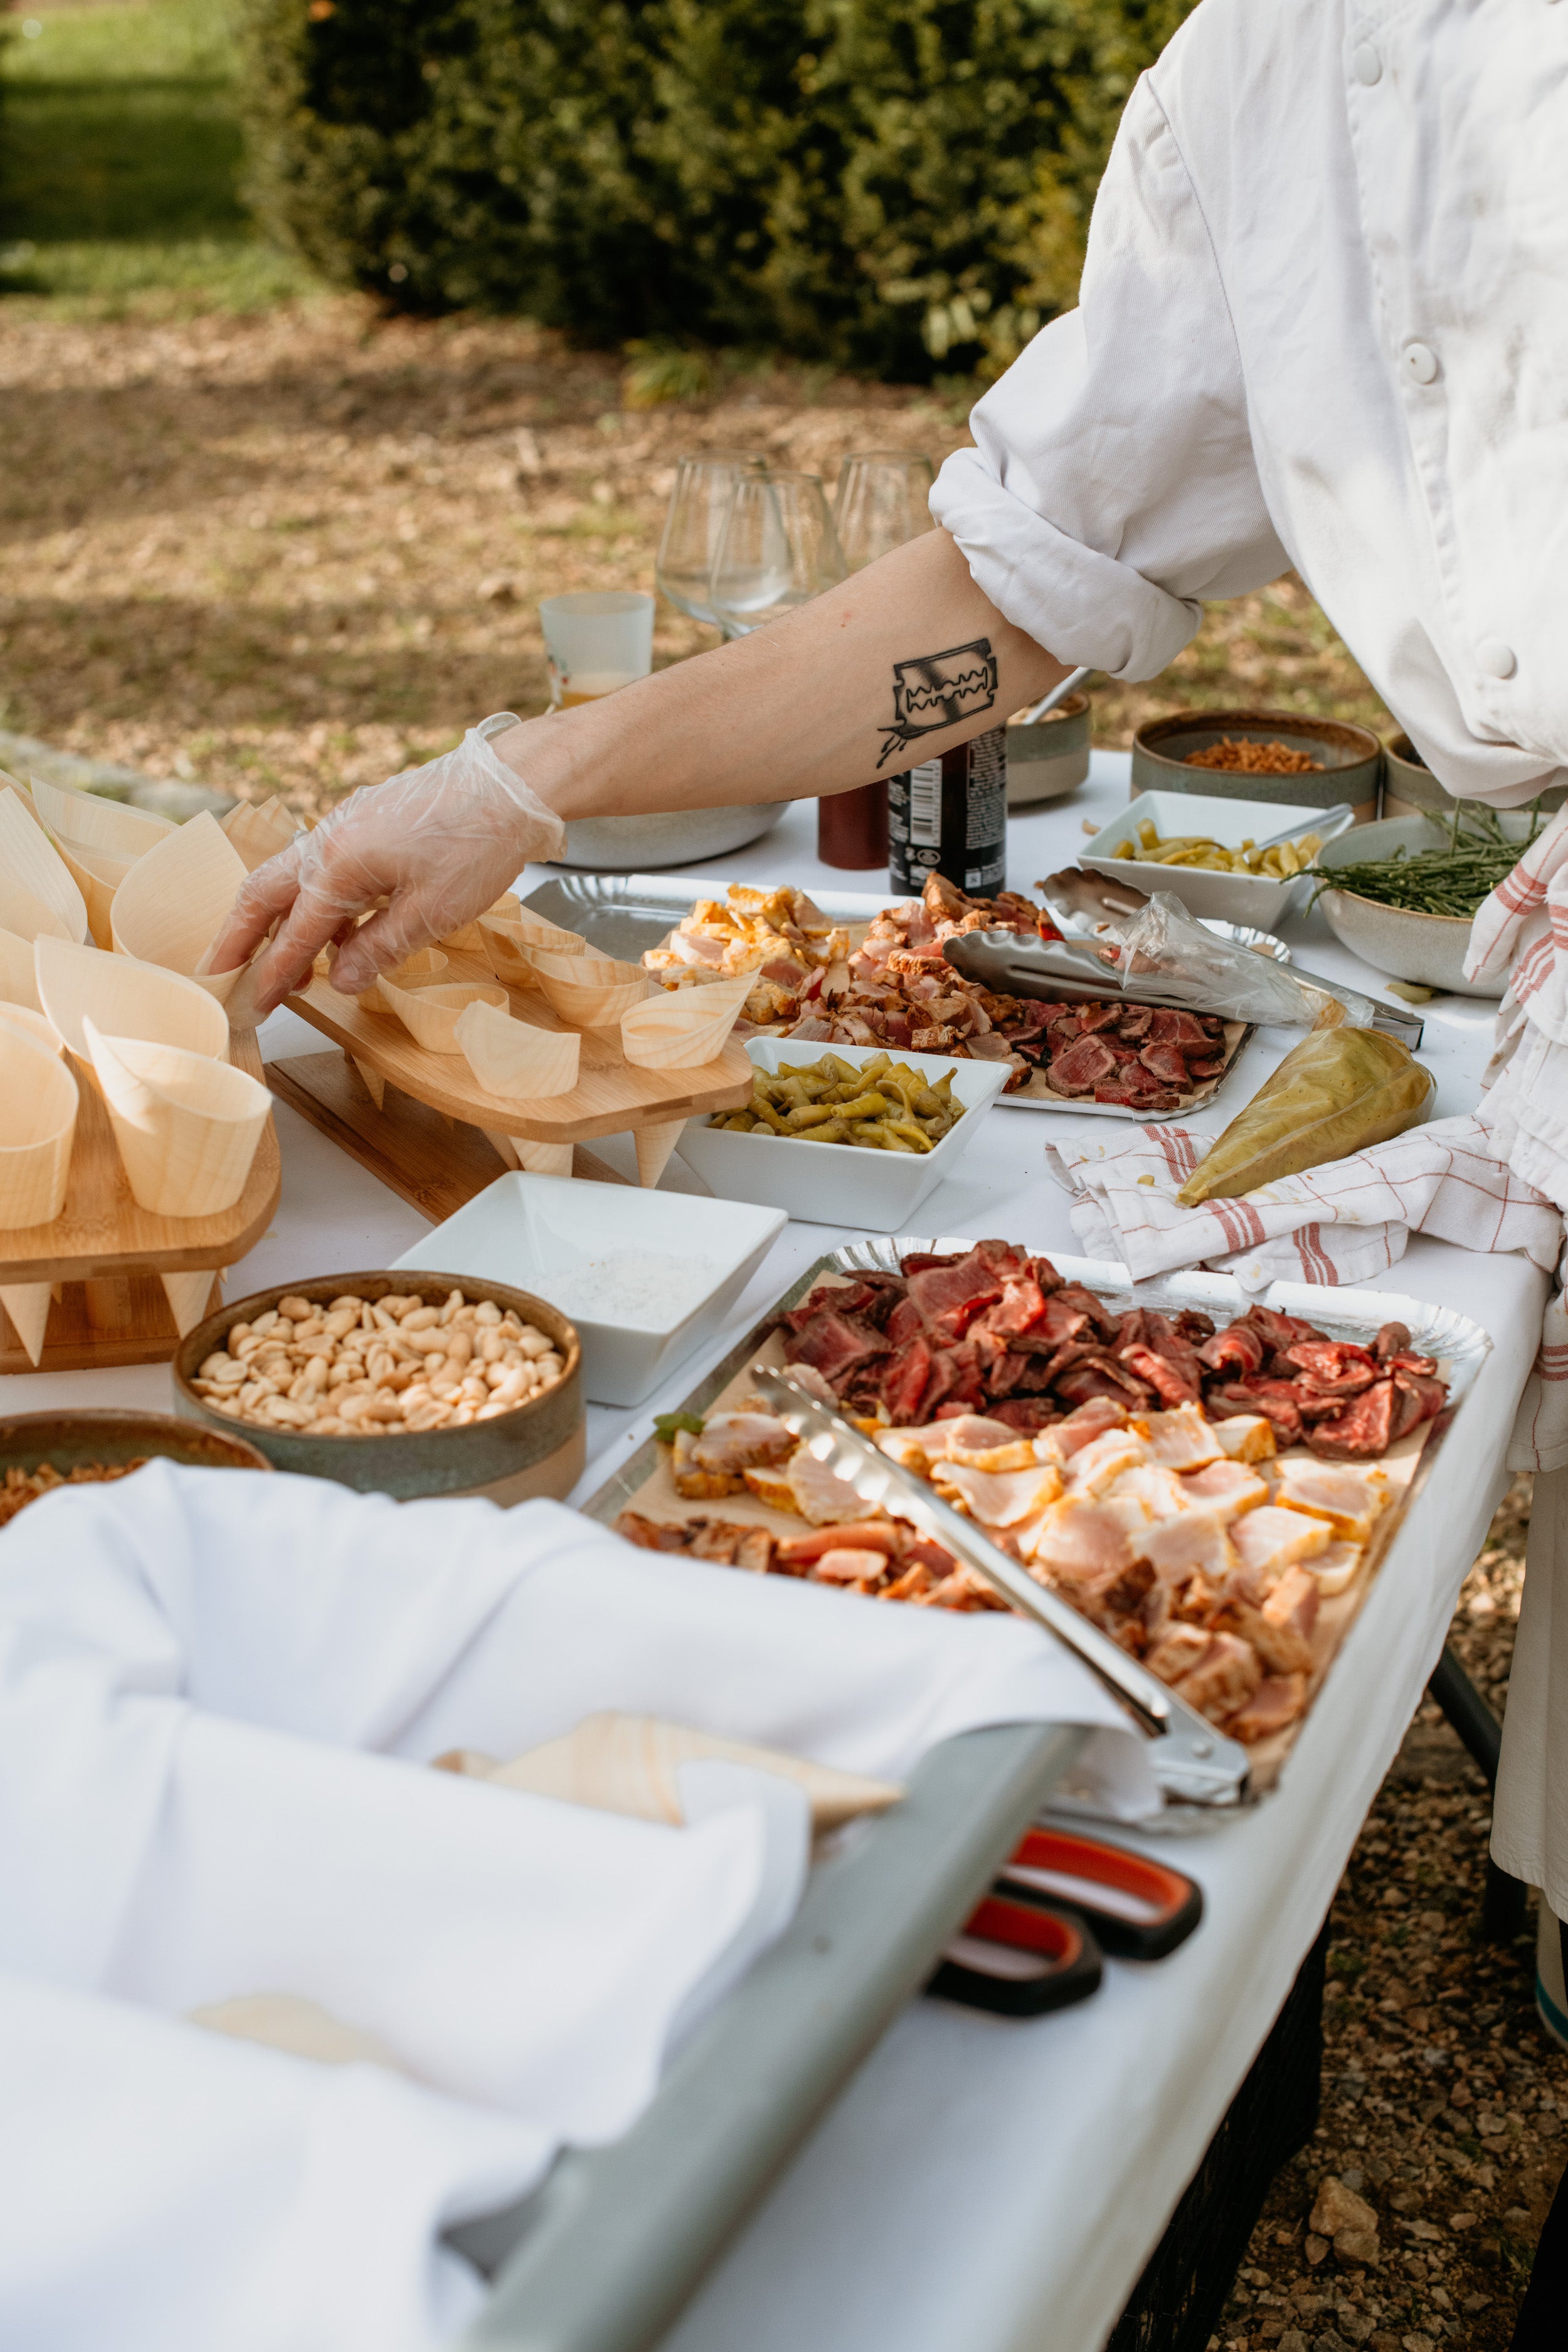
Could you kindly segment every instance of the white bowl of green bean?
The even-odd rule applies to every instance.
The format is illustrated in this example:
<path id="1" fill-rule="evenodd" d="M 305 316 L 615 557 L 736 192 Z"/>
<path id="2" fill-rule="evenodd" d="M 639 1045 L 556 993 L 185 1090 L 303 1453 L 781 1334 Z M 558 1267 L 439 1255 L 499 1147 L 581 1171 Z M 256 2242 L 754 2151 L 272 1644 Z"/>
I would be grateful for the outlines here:
<path id="1" fill-rule="evenodd" d="M 1313 868 L 1316 877 L 1343 877 L 1321 889 L 1319 900 L 1334 937 L 1375 970 L 1405 982 L 1467 996 L 1495 998 L 1503 993 L 1502 979 L 1479 983 L 1465 980 L 1463 970 L 1474 914 L 1544 821 L 1528 810 L 1500 814 L 1481 803 L 1456 803 L 1455 816 L 1444 821 L 1417 814 L 1357 827 L 1322 848 Z"/>
<path id="2" fill-rule="evenodd" d="M 772 1037 L 748 1039 L 747 1053 L 759 1072 L 772 1076 L 787 1068 L 816 1069 L 828 1055 L 849 1069 L 874 1072 L 890 1063 L 910 1067 L 962 1112 L 930 1148 L 865 1148 L 859 1134 L 851 1139 L 813 1140 L 809 1125 L 785 1134 L 761 1128 L 743 1133 L 725 1126 L 729 1113 L 689 1121 L 678 1148 L 682 1159 L 721 1198 L 774 1206 L 803 1221 L 888 1233 L 906 1232 L 914 1211 L 968 1149 L 1010 1073 L 1010 1062 L 962 1059 L 899 1048 L 880 1049 Z M 903 1108 L 890 1092 L 882 1101 L 896 1119 Z"/>

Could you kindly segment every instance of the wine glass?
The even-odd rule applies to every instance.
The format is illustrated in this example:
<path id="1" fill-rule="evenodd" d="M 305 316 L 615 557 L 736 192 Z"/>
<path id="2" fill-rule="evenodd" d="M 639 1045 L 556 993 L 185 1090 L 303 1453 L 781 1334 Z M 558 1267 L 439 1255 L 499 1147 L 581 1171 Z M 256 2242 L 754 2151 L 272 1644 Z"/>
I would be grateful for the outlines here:
<path id="1" fill-rule="evenodd" d="M 934 528 L 928 499 L 934 478 L 932 466 L 926 457 L 880 451 L 850 454 L 843 462 L 836 491 L 833 518 L 848 572 L 854 573 L 900 544 Z"/>
<path id="2" fill-rule="evenodd" d="M 736 480 L 765 470 L 767 459 L 761 453 L 740 450 L 717 450 L 692 453 L 680 457 L 656 562 L 656 585 L 674 608 L 700 623 L 720 625 L 708 602 L 709 582 Z"/>
<path id="3" fill-rule="evenodd" d="M 709 583 L 709 606 L 729 635 L 743 635 L 804 604 L 844 578 L 847 572 L 820 477 L 808 472 L 772 471 L 736 478 Z"/>

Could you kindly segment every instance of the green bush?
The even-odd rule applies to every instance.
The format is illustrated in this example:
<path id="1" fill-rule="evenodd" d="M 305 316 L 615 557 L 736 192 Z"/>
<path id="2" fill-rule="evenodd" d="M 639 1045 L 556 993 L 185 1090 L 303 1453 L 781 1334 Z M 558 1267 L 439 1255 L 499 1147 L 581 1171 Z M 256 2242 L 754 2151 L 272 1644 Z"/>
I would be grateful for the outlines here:
<path id="1" fill-rule="evenodd" d="M 901 379 L 1005 363 L 1042 320 L 1073 300 L 1089 209 L 1124 99 L 1192 0 L 241 0 L 251 198 L 265 225 L 335 283 L 367 287 L 406 307 L 512 309 L 599 342 L 663 337 L 773 348 Z"/>

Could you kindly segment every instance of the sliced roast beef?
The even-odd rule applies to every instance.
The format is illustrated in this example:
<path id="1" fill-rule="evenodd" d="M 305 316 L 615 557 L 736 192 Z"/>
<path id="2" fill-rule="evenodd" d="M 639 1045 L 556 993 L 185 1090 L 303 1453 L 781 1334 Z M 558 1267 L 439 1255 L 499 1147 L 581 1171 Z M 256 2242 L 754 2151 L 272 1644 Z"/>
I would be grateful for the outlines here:
<path id="1" fill-rule="evenodd" d="M 1026 1434 L 1032 1434 L 1060 1421 L 1059 1411 L 1047 1397 L 1040 1396 L 1013 1396 L 988 1409 L 989 1417 L 1002 1422 Z"/>
<path id="2" fill-rule="evenodd" d="M 1373 1458 L 1385 1452 L 1398 1433 L 1402 1411 L 1408 1411 L 1408 1400 L 1401 1398 L 1392 1377 L 1367 1388 L 1334 1416 L 1319 1421 L 1309 1433 L 1308 1442 L 1314 1452 L 1337 1459 Z"/>
<path id="3" fill-rule="evenodd" d="M 1156 1391 L 1126 1365 L 1103 1349 L 1085 1350 L 1083 1357 L 1069 1369 L 1058 1374 L 1053 1383 L 1054 1393 L 1067 1404 L 1077 1407 L 1100 1397 L 1119 1403 L 1126 1410 L 1146 1409 L 1154 1402 Z"/>
<path id="4" fill-rule="evenodd" d="M 1117 1023 L 1117 1034 L 1122 1039 L 1135 1043 L 1146 1040 L 1150 1034 L 1153 1017 L 1153 1009 L 1147 1006 L 1123 1006 Z"/>
<path id="5" fill-rule="evenodd" d="M 840 1394 L 850 1374 L 867 1360 L 888 1352 L 888 1342 L 882 1334 L 859 1318 L 824 1307 L 784 1340 L 785 1361 L 810 1363 Z"/>
<path id="6" fill-rule="evenodd" d="M 1077 1016 L 1081 1034 L 1089 1035 L 1114 1028 L 1120 1020 L 1121 1007 L 1115 1003 L 1086 1003 L 1078 1006 Z"/>
<path id="7" fill-rule="evenodd" d="M 1215 1372 L 1234 1372 L 1242 1377 L 1261 1372 L 1268 1350 L 1262 1335 L 1247 1321 L 1237 1321 L 1218 1331 L 1197 1349 L 1204 1363 Z"/>
<path id="8" fill-rule="evenodd" d="M 898 1347 L 879 1366 L 879 1396 L 896 1427 L 917 1425 L 930 1381 L 932 1359 L 923 1334 L 917 1331 L 913 1338 Z"/>
<path id="9" fill-rule="evenodd" d="M 1378 1374 L 1378 1362 L 1367 1349 L 1352 1343 L 1316 1339 L 1298 1341 L 1284 1352 L 1284 1360 L 1301 1373 L 1304 1385 L 1318 1395 L 1346 1398 L 1371 1386 Z"/>
<path id="10" fill-rule="evenodd" d="M 1121 1319 L 1105 1303 L 1080 1284 L 1064 1282 L 1055 1294 L 1050 1305 L 1058 1311 L 1064 1307 L 1080 1311 L 1102 1339 L 1109 1341 L 1117 1338 Z"/>
<path id="11" fill-rule="evenodd" d="M 1105 1043 L 1096 1036 L 1080 1037 L 1062 1051 L 1054 1054 L 1046 1072 L 1053 1088 L 1059 1093 L 1072 1097 L 1090 1092 L 1098 1083 L 1109 1077 L 1117 1067 L 1116 1059 Z"/>
<path id="12" fill-rule="evenodd" d="M 1398 1322 L 1390 1322 L 1380 1328 L 1373 1342 L 1373 1352 L 1380 1361 L 1385 1362 L 1394 1357 L 1408 1350 L 1411 1343 L 1411 1335 L 1407 1327 Z"/>
<path id="13" fill-rule="evenodd" d="M 1186 1092 L 1189 1086 L 1186 1062 L 1177 1045 L 1152 1038 L 1141 1048 L 1139 1059 L 1160 1085 Z"/>
<path id="14" fill-rule="evenodd" d="M 1287 1446 L 1300 1442 L 1303 1425 L 1299 1399 L 1290 1383 L 1256 1375 L 1209 1385 L 1205 1401 L 1208 1418 L 1216 1421 L 1245 1414 L 1260 1415 L 1268 1419 L 1275 1428 L 1277 1442 Z"/>

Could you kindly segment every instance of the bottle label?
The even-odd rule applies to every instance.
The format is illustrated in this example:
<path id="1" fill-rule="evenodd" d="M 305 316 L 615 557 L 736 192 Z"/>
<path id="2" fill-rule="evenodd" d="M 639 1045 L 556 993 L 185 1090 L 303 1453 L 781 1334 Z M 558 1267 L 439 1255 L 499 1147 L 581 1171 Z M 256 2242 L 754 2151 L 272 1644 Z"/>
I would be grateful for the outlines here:
<path id="1" fill-rule="evenodd" d="M 940 850 L 942 836 L 942 765 L 941 758 L 923 761 L 908 772 L 908 839 L 912 846 Z"/>
<path id="2" fill-rule="evenodd" d="M 889 880 L 896 889 L 918 896 L 930 872 L 939 872 L 968 891 L 988 896 L 1005 879 L 1006 777 L 1005 729 L 997 729 L 887 780 L 889 834 Z"/>

